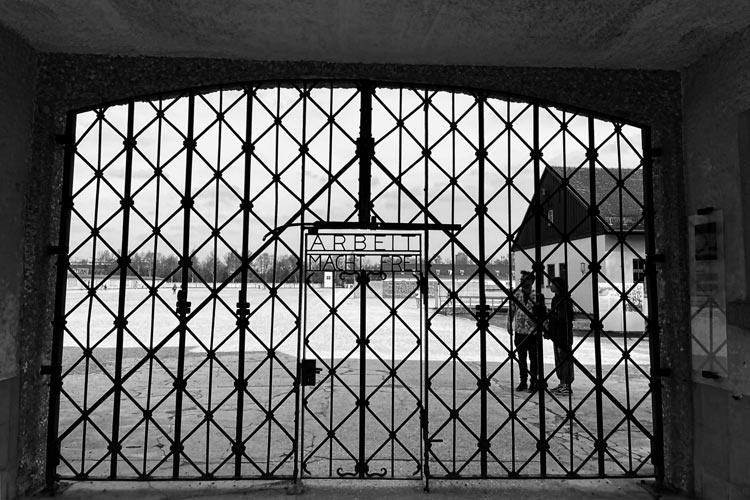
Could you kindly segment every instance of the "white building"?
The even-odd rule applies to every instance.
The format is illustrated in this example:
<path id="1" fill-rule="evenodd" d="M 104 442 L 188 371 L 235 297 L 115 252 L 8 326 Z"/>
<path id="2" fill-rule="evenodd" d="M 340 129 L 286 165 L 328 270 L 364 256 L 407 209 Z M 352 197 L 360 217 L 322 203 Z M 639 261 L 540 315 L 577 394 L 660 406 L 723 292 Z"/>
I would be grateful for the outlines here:
<path id="1" fill-rule="evenodd" d="M 543 290 L 548 302 L 552 295 L 549 289 L 550 279 L 560 275 L 566 280 L 575 304 L 579 310 L 593 315 L 596 300 L 605 331 L 643 332 L 647 313 L 643 278 L 645 274 L 645 245 L 642 213 L 643 199 L 642 173 L 640 169 L 596 169 L 595 182 L 595 197 L 598 214 L 593 220 L 589 216 L 592 200 L 588 165 L 579 169 L 548 166 L 543 172 L 539 185 L 539 197 L 542 209 L 539 216 L 538 233 L 534 215 L 530 206 L 513 242 L 512 267 L 515 280 L 522 270 L 531 270 L 536 256 L 536 242 L 541 243 L 540 256 L 543 267 Z M 600 267 L 595 290 L 590 264 L 595 250 Z"/>

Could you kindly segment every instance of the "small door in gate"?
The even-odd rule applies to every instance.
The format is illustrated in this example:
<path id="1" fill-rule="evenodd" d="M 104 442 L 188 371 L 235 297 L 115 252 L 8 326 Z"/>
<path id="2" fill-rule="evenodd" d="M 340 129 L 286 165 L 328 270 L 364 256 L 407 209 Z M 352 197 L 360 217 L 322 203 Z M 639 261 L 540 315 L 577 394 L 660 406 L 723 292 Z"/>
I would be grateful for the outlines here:
<path id="1" fill-rule="evenodd" d="M 363 232 L 305 234 L 305 278 L 302 333 L 303 363 L 314 362 L 319 372 L 313 385 L 301 387 L 301 449 L 302 477 L 403 478 L 420 478 L 422 470 L 422 447 L 420 421 L 422 385 L 422 335 L 425 317 L 422 271 L 422 235 L 418 233 L 392 233 L 371 231 Z"/>

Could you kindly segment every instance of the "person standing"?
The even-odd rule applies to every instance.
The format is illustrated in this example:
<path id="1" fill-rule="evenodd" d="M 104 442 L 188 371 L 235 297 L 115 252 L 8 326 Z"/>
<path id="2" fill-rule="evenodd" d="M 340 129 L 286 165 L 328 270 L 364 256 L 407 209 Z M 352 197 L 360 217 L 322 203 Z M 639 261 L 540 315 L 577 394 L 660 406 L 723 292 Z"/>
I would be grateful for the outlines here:
<path id="1" fill-rule="evenodd" d="M 537 355 L 537 336 L 538 331 L 533 316 L 537 306 L 537 299 L 532 292 L 535 277 L 533 273 L 528 271 L 521 271 L 520 289 L 514 293 L 515 300 L 511 300 L 507 321 L 507 331 L 514 336 L 514 343 L 518 357 L 520 376 L 520 382 L 516 389 L 518 391 L 528 390 L 534 393 L 537 389 L 538 360 Z M 530 378 L 530 385 L 526 384 Z"/>
<path id="2" fill-rule="evenodd" d="M 551 280 L 551 289 L 554 294 L 548 319 L 548 330 L 547 335 L 553 342 L 556 373 L 560 382 L 559 386 L 551 390 L 553 393 L 564 395 L 572 393 L 571 386 L 574 379 L 574 373 L 573 368 L 574 362 L 572 350 L 573 340 L 573 309 L 565 281 L 562 277 L 556 277 Z"/>

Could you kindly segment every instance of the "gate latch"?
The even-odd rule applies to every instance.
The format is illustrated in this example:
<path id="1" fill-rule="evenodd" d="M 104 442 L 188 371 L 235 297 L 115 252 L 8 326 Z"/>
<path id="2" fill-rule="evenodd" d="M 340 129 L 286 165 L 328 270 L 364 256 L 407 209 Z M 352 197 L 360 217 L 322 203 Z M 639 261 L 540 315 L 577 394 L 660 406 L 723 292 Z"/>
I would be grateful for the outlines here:
<path id="1" fill-rule="evenodd" d="M 322 369 L 316 367 L 316 360 L 312 359 L 302 359 L 300 369 L 301 385 L 306 386 L 314 386 L 316 383 L 316 374 L 321 373 Z"/>

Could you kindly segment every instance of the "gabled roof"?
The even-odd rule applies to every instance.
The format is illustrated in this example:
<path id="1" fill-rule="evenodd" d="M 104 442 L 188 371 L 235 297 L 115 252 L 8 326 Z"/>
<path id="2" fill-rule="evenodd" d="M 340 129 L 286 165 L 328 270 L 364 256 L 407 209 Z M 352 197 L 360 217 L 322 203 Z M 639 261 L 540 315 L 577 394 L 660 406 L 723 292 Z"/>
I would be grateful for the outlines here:
<path id="1" fill-rule="evenodd" d="M 601 219 L 606 222 L 615 230 L 627 231 L 642 218 L 643 192 L 643 182 L 642 169 L 626 169 L 596 169 L 595 186 L 596 202 L 599 207 Z M 555 174 L 563 181 L 567 176 L 569 188 L 587 205 L 591 203 L 589 169 L 586 165 L 578 170 L 556 166 L 550 166 L 545 169 L 544 175 L 549 171 Z M 623 189 L 618 189 L 618 182 L 622 182 Z M 620 217 L 622 217 L 622 227 L 620 227 Z"/>
<path id="2" fill-rule="evenodd" d="M 524 218 L 514 237 L 513 250 L 532 248 L 538 243 L 544 245 L 560 242 L 565 234 L 568 241 L 590 237 L 592 228 L 589 222 L 589 207 L 591 203 L 591 187 L 588 165 L 577 169 L 570 167 L 547 166 L 542 173 L 539 183 L 541 208 L 541 219 L 540 232 L 537 237 L 535 219 L 530 206 L 526 210 Z M 595 178 L 595 202 L 599 211 L 595 225 L 596 234 L 609 234 L 625 232 L 633 233 L 642 233 L 643 178 L 641 169 L 611 169 L 597 168 Z M 553 221 L 547 218 L 551 210 Z"/>

